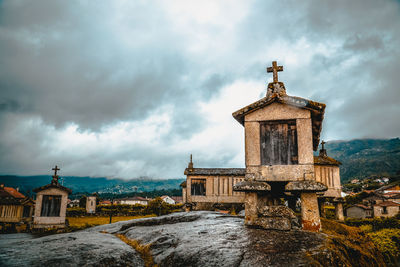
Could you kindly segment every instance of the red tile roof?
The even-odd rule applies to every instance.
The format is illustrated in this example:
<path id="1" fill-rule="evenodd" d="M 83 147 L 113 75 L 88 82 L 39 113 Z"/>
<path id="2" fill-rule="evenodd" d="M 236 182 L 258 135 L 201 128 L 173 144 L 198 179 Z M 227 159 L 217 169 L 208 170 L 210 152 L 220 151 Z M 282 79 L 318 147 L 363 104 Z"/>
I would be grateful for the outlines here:
<path id="1" fill-rule="evenodd" d="M 25 196 L 21 193 L 15 189 L 11 187 L 4 187 L 4 190 L 9 193 L 9 194 L 15 198 L 25 198 Z"/>
<path id="2" fill-rule="evenodd" d="M 374 205 L 379 206 L 383 206 L 381 207 L 386 206 L 400 206 L 400 204 L 390 201 L 386 201 L 382 202 Z"/>

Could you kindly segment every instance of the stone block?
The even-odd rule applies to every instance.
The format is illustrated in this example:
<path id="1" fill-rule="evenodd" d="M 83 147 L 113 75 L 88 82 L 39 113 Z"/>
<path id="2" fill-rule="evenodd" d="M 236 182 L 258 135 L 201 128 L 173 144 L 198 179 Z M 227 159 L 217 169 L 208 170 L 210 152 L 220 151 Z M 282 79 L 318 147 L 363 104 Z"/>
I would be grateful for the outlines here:
<path id="1" fill-rule="evenodd" d="M 297 181 L 289 182 L 285 187 L 285 191 L 292 191 L 311 192 L 319 192 L 326 191 L 327 189 L 327 187 L 323 184 L 322 183 L 310 180 L 306 180 L 302 181 Z"/>

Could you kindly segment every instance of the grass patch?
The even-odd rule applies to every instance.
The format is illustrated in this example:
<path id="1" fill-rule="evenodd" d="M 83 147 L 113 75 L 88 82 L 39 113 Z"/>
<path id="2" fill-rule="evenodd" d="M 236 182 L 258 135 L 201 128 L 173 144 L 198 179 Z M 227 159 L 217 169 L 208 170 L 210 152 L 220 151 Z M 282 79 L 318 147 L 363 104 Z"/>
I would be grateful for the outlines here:
<path id="1" fill-rule="evenodd" d="M 375 266 L 379 267 L 383 266 L 387 266 L 384 256 L 372 241 L 367 234 L 356 227 L 352 227 L 330 220 L 321 218 L 322 226 L 322 232 L 327 234 L 327 241 L 321 249 L 332 255 L 329 257 L 322 257 L 323 254 L 311 255 L 314 265 L 323 266 Z"/>
<path id="2" fill-rule="evenodd" d="M 84 217 L 67 217 L 69 224 L 70 227 L 75 227 L 79 228 L 83 227 L 85 228 L 100 225 L 107 224 L 110 222 L 110 218 L 105 216 L 86 216 Z M 129 220 L 142 218 L 153 217 L 156 215 L 152 214 L 151 215 L 137 216 L 113 216 L 112 219 L 112 223 Z"/>
<path id="3" fill-rule="evenodd" d="M 368 234 L 380 251 L 385 255 L 386 261 L 394 265 L 398 264 L 398 259 L 400 259 L 400 229 L 384 229 L 379 231 Z"/>
<path id="4" fill-rule="evenodd" d="M 124 242 L 129 245 L 137 251 L 140 255 L 144 262 L 146 267 L 154 267 L 159 266 L 155 264 L 150 250 L 151 244 L 143 245 L 140 241 L 132 239 L 128 239 L 128 238 L 121 234 L 117 234 L 115 235 L 119 238 Z"/>

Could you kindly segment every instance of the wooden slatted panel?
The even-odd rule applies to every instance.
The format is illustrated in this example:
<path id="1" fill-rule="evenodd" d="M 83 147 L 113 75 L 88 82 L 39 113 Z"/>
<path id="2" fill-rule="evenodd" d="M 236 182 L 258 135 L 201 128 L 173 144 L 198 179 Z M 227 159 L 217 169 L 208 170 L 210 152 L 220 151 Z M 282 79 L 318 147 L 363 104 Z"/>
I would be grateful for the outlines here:
<path id="1" fill-rule="evenodd" d="M 296 124 L 295 120 L 288 120 L 286 121 L 272 121 L 262 122 L 260 126 L 260 139 L 261 165 L 289 165 L 298 163 L 297 140 L 297 135 Z"/>

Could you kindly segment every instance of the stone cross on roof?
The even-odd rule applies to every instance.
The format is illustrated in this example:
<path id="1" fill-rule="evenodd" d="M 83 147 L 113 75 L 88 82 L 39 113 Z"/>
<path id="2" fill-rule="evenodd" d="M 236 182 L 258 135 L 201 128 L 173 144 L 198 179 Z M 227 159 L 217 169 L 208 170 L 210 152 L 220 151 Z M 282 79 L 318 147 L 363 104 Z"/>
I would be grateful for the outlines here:
<path id="1" fill-rule="evenodd" d="M 322 140 L 321 144 L 321 148 L 319 154 L 319 156 L 323 157 L 327 157 L 327 152 L 324 146 L 326 142 L 323 140 Z"/>
<path id="2" fill-rule="evenodd" d="M 54 175 L 52 176 L 53 178 L 51 182 L 51 184 L 56 185 L 58 184 L 58 179 L 59 177 L 57 175 L 57 171 L 61 169 L 57 167 L 59 166 L 56 165 L 54 169 L 53 167 L 52 170 L 54 170 Z"/>
<path id="3" fill-rule="evenodd" d="M 193 169 L 192 155 L 191 153 L 190 156 L 190 161 L 188 165 L 188 169 Z"/>
<path id="4" fill-rule="evenodd" d="M 273 74 L 273 81 L 274 83 L 278 82 L 278 73 L 276 72 L 283 71 L 283 66 L 277 66 L 277 62 L 275 61 L 272 62 L 272 67 L 267 67 L 267 73 L 268 73 L 272 72 Z"/>
<path id="5" fill-rule="evenodd" d="M 321 143 L 322 149 L 326 149 L 324 147 L 325 142 L 326 143 L 323 139 Z"/>
<path id="6" fill-rule="evenodd" d="M 56 165 L 54 169 L 53 167 L 52 170 L 54 170 L 54 176 L 57 176 L 57 171 L 61 169 L 57 167 L 59 166 Z"/>

